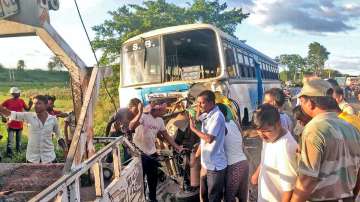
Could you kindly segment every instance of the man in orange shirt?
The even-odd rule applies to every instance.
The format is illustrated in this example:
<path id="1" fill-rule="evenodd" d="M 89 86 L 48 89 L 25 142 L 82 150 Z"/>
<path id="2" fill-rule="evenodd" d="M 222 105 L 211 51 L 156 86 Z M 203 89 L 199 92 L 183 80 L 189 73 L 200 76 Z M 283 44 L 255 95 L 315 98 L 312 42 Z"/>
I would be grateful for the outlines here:
<path id="1" fill-rule="evenodd" d="M 13 153 L 13 148 L 12 148 L 14 137 L 15 134 L 16 144 L 16 151 L 19 152 L 21 148 L 21 136 L 23 127 L 23 123 L 20 121 L 16 121 L 12 120 L 8 122 L 7 127 L 8 134 L 7 149 L 7 155 L 8 157 L 12 157 Z M 25 104 L 24 100 L 20 98 L 20 93 L 21 93 L 20 89 L 16 87 L 12 87 L 10 90 L 10 94 L 12 95 L 12 98 L 5 100 L 1 105 L 7 109 L 11 111 L 20 112 L 27 111 L 31 110 L 32 102 L 33 101 L 29 100 L 29 105 Z"/>

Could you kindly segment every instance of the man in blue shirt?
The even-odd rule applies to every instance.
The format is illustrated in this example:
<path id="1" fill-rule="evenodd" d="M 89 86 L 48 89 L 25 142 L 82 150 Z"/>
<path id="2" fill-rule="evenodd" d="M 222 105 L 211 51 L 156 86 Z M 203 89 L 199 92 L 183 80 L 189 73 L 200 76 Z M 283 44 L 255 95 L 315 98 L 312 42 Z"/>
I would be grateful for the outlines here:
<path id="1" fill-rule="evenodd" d="M 215 104 L 215 94 L 211 91 L 208 90 L 201 92 L 197 99 L 198 105 L 197 110 L 198 120 L 202 122 L 202 127 L 201 131 L 196 129 L 193 119 L 190 116 L 190 128 L 201 140 L 200 149 L 201 147 L 201 162 L 202 168 L 206 170 L 206 176 L 201 176 L 200 185 L 200 196 L 203 201 L 217 202 L 222 200 L 223 196 L 223 189 L 225 185 L 225 170 L 227 166 L 227 161 L 224 148 L 225 130 L 225 119 L 219 108 Z"/>

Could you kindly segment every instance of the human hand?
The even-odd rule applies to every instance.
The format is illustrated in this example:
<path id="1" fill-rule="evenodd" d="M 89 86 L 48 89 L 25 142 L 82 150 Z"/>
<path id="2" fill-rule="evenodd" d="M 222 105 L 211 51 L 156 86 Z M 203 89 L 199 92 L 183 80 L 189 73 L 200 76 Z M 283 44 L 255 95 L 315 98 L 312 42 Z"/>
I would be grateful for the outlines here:
<path id="1" fill-rule="evenodd" d="M 196 103 L 196 113 L 199 114 L 201 113 L 201 108 L 199 103 Z"/>
<path id="2" fill-rule="evenodd" d="M 191 130 L 193 130 L 197 127 L 195 127 L 195 122 L 191 116 L 192 115 L 187 116 L 189 117 L 189 125 Z"/>
<path id="3" fill-rule="evenodd" d="M 257 185 L 258 183 L 258 176 L 256 173 L 252 175 L 250 181 L 252 185 Z"/>

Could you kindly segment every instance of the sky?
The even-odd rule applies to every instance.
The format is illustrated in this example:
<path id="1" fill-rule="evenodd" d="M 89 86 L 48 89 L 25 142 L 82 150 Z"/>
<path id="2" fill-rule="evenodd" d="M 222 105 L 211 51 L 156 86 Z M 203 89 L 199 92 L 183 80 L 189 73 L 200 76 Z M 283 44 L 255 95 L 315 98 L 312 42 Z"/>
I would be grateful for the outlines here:
<path id="1" fill-rule="evenodd" d="M 226 2 L 230 8 L 243 8 L 244 12 L 250 13 L 250 17 L 237 27 L 236 36 L 258 50 L 273 58 L 282 54 L 299 54 L 306 58 L 309 43 L 316 41 L 325 46 L 330 53 L 326 66 L 348 74 L 360 75 L 360 0 L 354 0 L 240 0 L 221 1 Z M 49 58 L 54 55 L 38 37 L 19 37 L 15 38 L 0 38 L 0 63 L 7 67 L 15 68 L 19 59 L 25 60 L 26 68 L 31 69 L 39 68 L 46 69 Z M 80 23 L 73 0 L 60 0 L 60 9 L 56 11 L 50 11 L 51 24 L 57 31 L 88 66 L 94 65 L 95 61 L 85 34 Z M 92 39 L 95 35 L 91 28 L 102 23 L 111 16 L 107 12 L 129 3 L 143 3 L 139 0 L 77 0 L 85 23 Z M 185 5 L 184 0 L 166 0 L 177 5 Z"/>

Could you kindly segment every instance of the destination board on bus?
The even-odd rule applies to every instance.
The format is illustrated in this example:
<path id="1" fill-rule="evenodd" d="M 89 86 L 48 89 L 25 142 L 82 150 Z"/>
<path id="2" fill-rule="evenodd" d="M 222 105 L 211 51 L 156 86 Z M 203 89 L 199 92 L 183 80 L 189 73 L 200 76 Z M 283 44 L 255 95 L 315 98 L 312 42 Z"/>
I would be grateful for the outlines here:
<path id="1" fill-rule="evenodd" d="M 0 0 L 0 19 L 7 18 L 5 17 L 9 17 L 18 13 L 19 9 L 19 7 L 16 0 Z"/>

